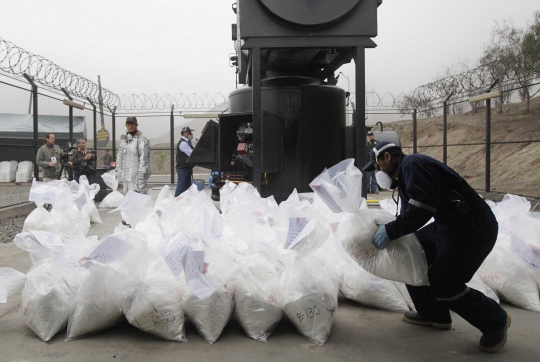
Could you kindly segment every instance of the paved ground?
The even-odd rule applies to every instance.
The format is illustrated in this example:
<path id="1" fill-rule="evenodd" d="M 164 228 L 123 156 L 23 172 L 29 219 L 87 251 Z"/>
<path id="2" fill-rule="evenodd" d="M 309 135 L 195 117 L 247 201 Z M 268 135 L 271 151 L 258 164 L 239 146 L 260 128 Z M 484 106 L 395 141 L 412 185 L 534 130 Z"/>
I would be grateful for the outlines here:
<path id="1" fill-rule="evenodd" d="M 60 333 L 47 343 L 42 342 L 25 324 L 19 310 L 20 296 L 12 296 L 7 304 L 0 304 L 0 362 L 57 361 L 216 361 L 428 361 L 452 361 L 456 360 L 487 361 L 538 361 L 540 354 L 540 314 L 523 310 L 506 304 L 502 305 L 512 316 L 512 325 L 507 346 L 497 354 L 485 354 L 476 347 L 481 333 L 454 314 L 454 328 L 448 332 L 406 324 L 400 320 L 401 314 L 366 308 L 340 297 L 330 339 L 323 347 L 314 345 L 297 333 L 294 327 L 285 316 L 266 344 L 257 342 L 245 336 L 240 326 L 233 318 L 218 341 L 213 345 L 206 344 L 189 322 L 186 327 L 187 343 L 165 341 L 140 331 L 127 323 L 90 337 L 64 343 L 65 331 Z M 11 243 L 0 245 L 0 266 L 9 266 L 26 273 L 30 265 L 28 254 Z M 98 235 L 112 232 L 113 227 L 120 221 L 120 213 L 109 214 L 107 210 L 99 209 L 104 223 L 93 226 L 89 234 Z M 388 198 L 391 194 L 385 193 L 374 197 Z M 157 191 L 152 189 L 151 194 L 157 196 Z"/>

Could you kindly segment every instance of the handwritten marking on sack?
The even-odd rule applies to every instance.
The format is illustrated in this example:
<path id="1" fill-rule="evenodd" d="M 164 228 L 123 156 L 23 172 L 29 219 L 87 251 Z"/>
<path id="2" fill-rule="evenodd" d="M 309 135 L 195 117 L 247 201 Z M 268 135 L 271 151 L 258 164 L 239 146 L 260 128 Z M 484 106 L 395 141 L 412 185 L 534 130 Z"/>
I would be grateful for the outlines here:
<path id="1" fill-rule="evenodd" d="M 532 269 L 540 273 L 540 249 L 537 248 L 527 243 L 512 233 L 511 238 L 510 249 L 519 260 Z"/>
<path id="2" fill-rule="evenodd" d="M 34 202 L 40 204 L 53 204 L 55 197 L 55 193 L 52 191 L 43 192 L 35 191 L 30 191 L 29 197 L 28 201 Z"/>
<path id="3" fill-rule="evenodd" d="M 77 207 L 80 213 L 81 209 L 82 211 L 83 206 L 87 204 L 87 197 L 86 193 L 82 193 L 77 199 L 75 199 L 74 203 Z"/>
<path id="4" fill-rule="evenodd" d="M 165 261 L 169 267 L 174 276 L 178 276 L 182 273 L 184 269 L 183 265 L 183 261 L 187 252 L 192 250 L 191 243 L 191 239 L 187 235 L 179 234 L 169 241 L 158 253 Z"/>
<path id="5" fill-rule="evenodd" d="M 321 313 L 319 308 L 316 306 L 312 307 L 314 308 L 308 308 L 304 309 L 301 313 L 297 313 L 296 315 L 299 321 L 300 322 L 301 322 L 305 319 L 312 319 L 314 318 Z"/>
<path id="6" fill-rule="evenodd" d="M 127 253 L 128 249 L 126 241 L 114 236 L 109 236 L 99 245 L 96 248 L 88 257 L 88 258 L 99 262 L 104 264 L 108 264 L 116 261 L 120 259 Z"/>
<path id="7" fill-rule="evenodd" d="M 205 264 L 204 260 L 205 252 L 203 251 L 190 251 L 185 254 L 185 259 L 183 263 L 186 281 L 192 292 L 200 299 L 210 296 L 216 289 L 208 280 L 204 274 Z"/>
<path id="8" fill-rule="evenodd" d="M 374 247 L 369 247 L 369 248 L 358 251 L 353 254 L 353 257 L 357 260 L 368 260 L 377 256 L 378 255 L 378 251 L 379 250 Z"/>
<path id="9" fill-rule="evenodd" d="M 63 242 L 60 239 L 57 234 L 53 232 L 33 230 L 29 230 L 29 231 L 35 238 L 38 243 L 50 249 L 53 249 L 54 247 L 63 246 Z"/>

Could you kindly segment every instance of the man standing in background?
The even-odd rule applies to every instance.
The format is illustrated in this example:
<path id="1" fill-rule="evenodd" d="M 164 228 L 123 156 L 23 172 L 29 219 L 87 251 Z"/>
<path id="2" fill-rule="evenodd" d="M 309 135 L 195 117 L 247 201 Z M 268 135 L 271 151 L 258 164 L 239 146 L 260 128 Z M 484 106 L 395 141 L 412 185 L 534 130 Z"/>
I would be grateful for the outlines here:
<path id="1" fill-rule="evenodd" d="M 104 164 L 104 166 L 108 168 L 109 167 L 111 166 L 112 158 L 112 156 L 110 155 L 108 150 L 106 150 L 104 156 L 103 154 L 102 160 Z"/>
<path id="2" fill-rule="evenodd" d="M 85 174 L 90 184 L 91 178 L 95 173 L 95 154 L 90 150 L 86 149 L 86 141 L 83 139 L 78 139 L 76 145 L 77 149 L 73 157 L 69 163 L 73 170 L 74 180 L 79 183 L 80 176 Z"/>
<path id="3" fill-rule="evenodd" d="M 55 137 L 53 133 L 48 133 L 45 138 L 45 145 L 39 148 L 36 157 L 36 162 L 42 169 L 42 181 L 47 182 L 58 179 L 61 171 L 61 165 L 60 160 L 62 151 L 59 146 L 55 145 Z"/>
<path id="4" fill-rule="evenodd" d="M 366 175 L 367 188 L 368 192 L 374 194 L 378 194 L 378 186 L 376 178 L 376 174 L 377 170 L 373 170 L 371 171 L 364 171 Z M 369 162 L 369 158 L 372 150 L 379 142 L 374 139 L 374 135 L 372 131 L 367 131 L 367 145 L 366 150 L 367 162 Z"/>
<path id="5" fill-rule="evenodd" d="M 192 134 L 193 130 L 188 127 L 184 127 L 181 132 L 181 137 L 177 145 L 176 164 L 176 168 L 178 177 L 178 181 L 177 186 L 175 192 L 175 197 L 179 196 L 179 195 L 185 191 L 191 186 L 191 182 L 193 166 L 187 163 L 187 161 L 192 152 L 194 147 L 192 143 L 193 136 Z"/>
<path id="6" fill-rule="evenodd" d="M 150 167 L 149 163 L 150 155 L 150 144 L 148 139 L 137 129 L 138 125 L 136 117 L 127 117 L 126 122 L 127 133 L 121 136 L 122 141 L 118 150 L 117 162 L 118 176 L 118 180 L 123 182 L 123 193 L 125 194 L 130 190 L 145 194 L 148 194 L 147 181 L 150 175 Z"/>

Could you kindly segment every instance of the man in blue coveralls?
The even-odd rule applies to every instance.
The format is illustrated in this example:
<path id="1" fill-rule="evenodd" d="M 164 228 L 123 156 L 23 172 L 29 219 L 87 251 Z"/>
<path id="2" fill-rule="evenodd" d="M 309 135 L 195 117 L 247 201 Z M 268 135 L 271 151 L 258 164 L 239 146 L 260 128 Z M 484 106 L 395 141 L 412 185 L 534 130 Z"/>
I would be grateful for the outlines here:
<path id="1" fill-rule="evenodd" d="M 466 286 L 494 246 L 498 232 L 498 224 L 490 208 L 466 181 L 450 168 L 429 156 L 418 154 L 404 155 L 399 147 L 392 143 L 384 141 L 377 144 L 370 153 L 370 160 L 361 171 L 371 171 L 378 168 L 377 181 L 382 188 L 393 190 L 397 189 L 401 203 L 401 210 L 395 221 L 380 226 L 373 241 L 378 249 L 383 249 L 395 239 L 414 232 L 424 249 L 428 265 L 429 286 L 406 286 L 416 308 L 416 312 L 406 312 L 403 317 L 404 322 L 450 330 L 452 322 L 450 312 L 452 310 L 481 331 L 480 348 L 487 352 L 495 352 L 505 345 L 511 317 L 497 303 L 480 292 Z M 423 227 L 433 217 L 435 222 Z"/>

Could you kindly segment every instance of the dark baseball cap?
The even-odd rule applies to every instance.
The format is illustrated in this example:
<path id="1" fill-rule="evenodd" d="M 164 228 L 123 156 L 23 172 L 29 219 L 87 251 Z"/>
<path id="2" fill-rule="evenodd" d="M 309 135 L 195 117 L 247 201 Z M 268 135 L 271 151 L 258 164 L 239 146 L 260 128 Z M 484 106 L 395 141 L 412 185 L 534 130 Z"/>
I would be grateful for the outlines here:
<path id="1" fill-rule="evenodd" d="M 138 124 L 137 119 L 136 117 L 127 117 L 126 122 L 127 123 L 133 123 Z"/>
<path id="2" fill-rule="evenodd" d="M 363 171 L 373 171 L 375 168 L 374 164 L 376 160 L 376 157 L 383 151 L 390 151 L 396 149 L 400 150 L 400 148 L 393 143 L 388 141 L 382 141 L 375 145 L 373 149 L 371 150 L 370 155 L 370 161 L 360 170 Z"/>

